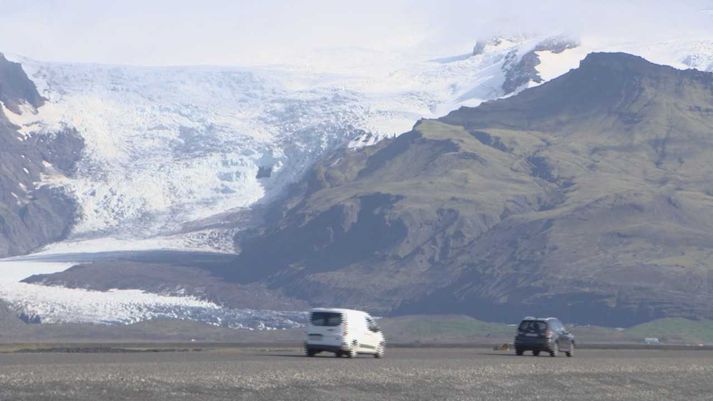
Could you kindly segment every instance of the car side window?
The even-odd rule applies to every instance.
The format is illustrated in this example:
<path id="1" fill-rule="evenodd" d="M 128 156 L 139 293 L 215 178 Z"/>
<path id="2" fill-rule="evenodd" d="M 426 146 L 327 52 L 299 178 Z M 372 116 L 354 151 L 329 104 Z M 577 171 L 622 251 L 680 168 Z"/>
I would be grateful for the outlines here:
<path id="1" fill-rule="evenodd" d="M 551 330 L 552 330 L 558 333 L 562 332 L 563 330 L 561 323 L 557 320 L 550 320 L 550 322 Z"/>
<path id="2" fill-rule="evenodd" d="M 561 322 L 562 321 L 557 320 L 556 323 L 558 328 L 556 329 L 561 333 L 565 331 L 565 329 Z"/>

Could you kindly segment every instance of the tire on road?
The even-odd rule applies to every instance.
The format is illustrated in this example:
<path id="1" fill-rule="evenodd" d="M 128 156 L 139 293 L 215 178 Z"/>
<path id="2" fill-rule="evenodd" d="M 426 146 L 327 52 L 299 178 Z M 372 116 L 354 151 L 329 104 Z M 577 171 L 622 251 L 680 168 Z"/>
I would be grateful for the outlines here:
<path id="1" fill-rule="evenodd" d="M 385 351 L 385 343 L 384 345 L 383 343 L 379 345 L 374 355 L 375 358 L 380 359 L 384 357 Z"/>
<path id="2" fill-rule="evenodd" d="M 559 353 L 559 346 L 557 342 L 555 342 L 552 350 L 550 350 L 550 356 L 552 357 L 556 357 Z"/>
<path id="3" fill-rule="evenodd" d="M 357 356 L 356 345 L 354 345 L 350 348 L 351 349 L 345 352 L 345 353 L 348 358 L 354 358 Z"/>

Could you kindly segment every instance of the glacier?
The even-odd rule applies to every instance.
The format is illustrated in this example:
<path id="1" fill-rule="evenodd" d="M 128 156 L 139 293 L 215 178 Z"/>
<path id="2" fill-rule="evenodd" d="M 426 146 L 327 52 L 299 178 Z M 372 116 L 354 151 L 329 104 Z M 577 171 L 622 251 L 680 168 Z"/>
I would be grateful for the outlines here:
<path id="1" fill-rule="evenodd" d="M 188 296 L 179 296 L 155 294 L 139 290 L 118 290 L 98 291 L 21 283 L 4 283 L 0 288 L 0 298 L 9 303 L 21 319 L 29 323 L 57 324 L 62 323 L 119 324 L 130 324 L 150 320 L 174 319 L 195 321 L 215 326 L 237 329 L 271 330 L 303 327 L 307 319 L 307 313 L 300 311 L 281 311 L 225 308 L 214 303 Z"/>
<path id="2" fill-rule="evenodd" d="M 244 68 L 208 66 L 160 67 L 123 66 L 41 62 L 14 55 L 48 101 L 44 106 L 18 115 L 4 110 L 24 134 L 44 134 L 71 126 L 84 138 L 86 149 L 72 177 L 48 177 L 44 184 L 62 187 L 76 199 L 81 216 L 68 239 L 39 251 L 41 255 L 144 249 L 182 249 L 233 252 L 233 235 L 242 228 L 243 219 L 224 224 L 227 218 L 269 202 L 299 178 L 313 162 L 334 149 L 362 147 L 408 131 L 419 118 L 436 118 L 451 110 L 510 95 L 556 77 L 575 67 L 592 51 L 621 51 L 640 55 L 656 63 L 713 71 L 713 40 L 619 41 L 579 38 L 565 49 L 550 49 L 541 45 L 552 36 L 499 37 L 481 41 L 473 51 L 452 57 L 419 61 L 398 54 L 350 49 L 305 56 L 305 63 Z M 0 280 L 0 297 L 20 313 L 46 323 L 70 321 L 124 323 L 159 317 L 186 318 L 235 327 L 260 326 L 251 316 L 274 316 L 268 327 L 281 327 L 279 321 L 300 323 L 297 312 L 227 310 L 202 299 L 146 293 L 136 290 L 93 291 L 17 283 L 23 276 L 69 267 L 62 264 L 45 265 L 35 262 L 13 270 L 2 270 L 6 280 Z M 539 80 L 530 80 L 509 93 L 502 88 L 509 68 L 527 54 L 535 54 L 539 62 L 534 68 Z"/>

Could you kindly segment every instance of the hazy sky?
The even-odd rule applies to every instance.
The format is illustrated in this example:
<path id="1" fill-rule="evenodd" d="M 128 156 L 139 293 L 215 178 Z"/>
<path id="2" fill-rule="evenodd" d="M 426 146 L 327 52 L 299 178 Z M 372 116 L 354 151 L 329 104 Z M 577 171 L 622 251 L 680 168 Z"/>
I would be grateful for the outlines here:
<path id="1" fill-rule="evenodd" d="M 478 38 L 501 33 L 566 33 L 585 36 L 595 34 L 622 39 L 648 37 L 652 40 L 698 37 L 713 39 L 713 0 L 669 1 L 643 0 L 580 1 L 546 0 L 515 1 L 441 0 L 437 1 L 373 0 L 346 1 L 332 0 L 254 1 L 222 0 L 123 0 L 117 1 L 85 0 L 0 0 L 0 51 L 42 60 L 154 65 L 188 64 L 243 65 L 291 62 L 315 50 L 353 47 L 425 57 L 447 56 L 467 52 Z"/>

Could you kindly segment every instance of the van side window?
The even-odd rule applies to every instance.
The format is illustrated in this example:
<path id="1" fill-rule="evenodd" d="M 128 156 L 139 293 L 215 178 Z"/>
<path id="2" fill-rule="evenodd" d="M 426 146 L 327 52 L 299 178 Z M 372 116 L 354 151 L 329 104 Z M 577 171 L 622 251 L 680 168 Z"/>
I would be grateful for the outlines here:
<path id="1" fill-rule="evenodd" d="M 367 328 L 371 331 L 373 332 L 377 332 L 379 331 L 379 327 L 376 324 L 370 317 L 366 317 Z"/>

